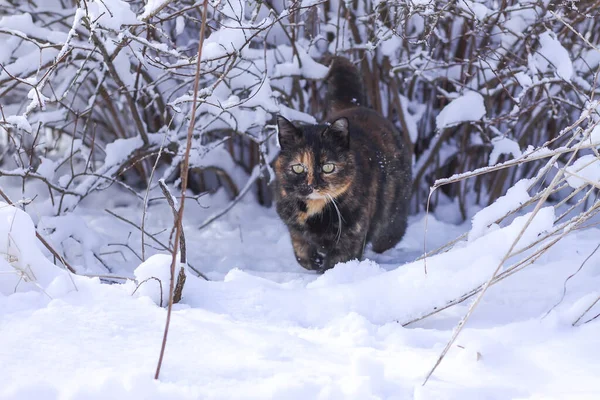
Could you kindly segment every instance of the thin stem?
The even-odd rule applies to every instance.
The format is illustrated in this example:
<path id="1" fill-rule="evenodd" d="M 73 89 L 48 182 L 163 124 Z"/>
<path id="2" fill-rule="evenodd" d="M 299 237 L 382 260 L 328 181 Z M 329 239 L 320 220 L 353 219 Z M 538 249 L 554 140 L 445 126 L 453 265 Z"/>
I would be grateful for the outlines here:
<path id="1" fill-rule="evenodd" d="M 194 96 L 189 127 L 188 126 L 187 140 L 184 158 L 181 169 L 181 203 L 178 214 L 177 220 L 175 223 L 175 236 L 171 266 L 171 273 L 169 291 L 169 298 L 166 321 L 160 353 L 155 375 L 155 379 L 159 378 L 167 341 L 172 311 L 175 280 L 175 266 L 177 262 L 177 251 L 182 234 L 182 221 L 185 203 L 185 195 L 188 183 L 188 177 L 189 159 L 197 110 L 200 72 L 202 50 L 204 38 L 207 14 L 208 0 L 204 0 L 203 7 L 202 22 L 200 32 L 200 39 L 198 45 L 198 49 L 196 69 L 194 85 Z"/>

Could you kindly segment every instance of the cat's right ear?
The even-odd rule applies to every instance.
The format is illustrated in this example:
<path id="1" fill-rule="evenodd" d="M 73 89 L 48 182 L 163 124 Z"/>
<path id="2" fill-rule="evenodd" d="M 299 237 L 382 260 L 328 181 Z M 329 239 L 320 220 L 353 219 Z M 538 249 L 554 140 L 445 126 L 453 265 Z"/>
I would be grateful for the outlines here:
<path id="1" fill-rule="evenodd" d="M 277 116 L 278 138 L 281 149 L 291 147 L 298 143 L 302 136 L 302 134 L 290 121 L 285 118 L 281 116 Z"/>

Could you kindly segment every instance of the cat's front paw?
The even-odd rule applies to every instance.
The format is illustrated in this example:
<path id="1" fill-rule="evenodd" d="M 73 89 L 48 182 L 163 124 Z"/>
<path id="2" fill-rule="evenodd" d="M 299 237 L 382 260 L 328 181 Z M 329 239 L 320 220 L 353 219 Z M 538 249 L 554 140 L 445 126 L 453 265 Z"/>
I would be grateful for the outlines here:
<path id="1" fill-rule="evenodd" d="M 325 254 L 320 253 L 318 252 L 314 252 L 311 258 L 312 269 L 322 272 L 325 261 Z"/>
<path id="2" fill-rule="evenodd" d="M 320 253 L 315 251 L 308 258 L 296 257 L 299 264 L 304 268 L 310 270 L 314 270 L 319 272 L 323 272 L 326 258 L 325 254 Z"/>

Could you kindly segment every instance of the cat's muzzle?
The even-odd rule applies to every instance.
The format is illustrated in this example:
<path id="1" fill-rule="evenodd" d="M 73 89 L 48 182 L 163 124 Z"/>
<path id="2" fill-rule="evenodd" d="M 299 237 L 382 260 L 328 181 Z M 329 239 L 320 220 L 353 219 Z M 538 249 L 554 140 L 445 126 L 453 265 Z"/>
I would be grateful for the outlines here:
<path id="1" fill-rule="evenodd" d="M 301 195 L 306 196 L 311 195 L 309 194 L 313 193 L 313 187 L 311 186 L 303 186 L 298 189 L 298 190 Z"/>

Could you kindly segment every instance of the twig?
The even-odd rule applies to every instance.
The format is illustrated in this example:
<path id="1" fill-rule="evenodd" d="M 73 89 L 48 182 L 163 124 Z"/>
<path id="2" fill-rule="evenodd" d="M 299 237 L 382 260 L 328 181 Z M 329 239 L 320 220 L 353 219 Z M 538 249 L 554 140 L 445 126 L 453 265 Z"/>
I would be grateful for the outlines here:
<path id="1" fill-rule="evenodd" d="M 163 305 L 163 291 L 162 282 L 161 280 L 157 278 L 152 276 L 140 282 L 132 293 L 131 295 L 133 296 L 141 286 L 145 283 L 150 280 L 155 280 L 158 282 L 160 289 L 160 302 L 159 306 L 162 307 Z"/>
<path id="2" fill-rule="evenodd" d="M 181 203 L 175 225 L 175 235 L 173 255 L 171 265 L 171 273 L 169 293 L 169 300 L 165 327 L 157 366 L 155 375 L 155 379 L 159 378 L 161 368 L 166 346 L 174 298 L 175 272 L 175 267 L 177 260 L 177 250 L 182 234 L 182 224 L 185 202 L 185 193 L 187 189 L 189 160 L 197 109 L 201 59 L 206 24 L 208 0 L 204 0 L 203 7 L 202 22 L 200 32 L 200 37 L 198 45 L 198 49 L 193 98 L 194 98 L 191 113 L 191 119 L 188 129 L 187 140 L 184 158 L 181 168 Z"/>
<path id="3" fill-rule="evenodd" d="M 135 223 L 120 215 L 108 209 L 105 209 L 105 213 L 106 212 L 118 219 L 132 226 L 141 231 L 141 228 L 135 224 Z M 171 252 L 171 249 L 167 246 L 158 240 L 154 235 L 149 232 L 145 230 L 142 232 L 149 237 L 157 244 L 163 249 L 168 251 Z"/>
<path id="4" fill-rule="evenodd" d="M 587 324 L 587 323 L 591 322 L 600 317 L 600 313 L 598 313 L 598 314 L 591 318 L 585 321 L 583 324 Z M 600 300 L 600 298 L 594 303 L 595 305 L 597 301 Z"/>
<path id="5" fill-rule="evenodd" d="M 183 289 L 186 279 L 184 266 L 186 263 L 186 242 L 183 227 L 181 227 L 180 250 L 180 268 L 177 279 L 173 296 L 174 300 L 174 303 L 179 303 L 182 297 Z M 175 198 L 170 192 L 164 180 L 159 180 L 159 185 L 172 210 L 174 218 L 174 224 L 178 222 L 183 223 L 178 220 L 178 210 L 175 203 Z"/>
<path id="6" fill-rule="evenodd" d="M 567 285 L 568 281 L 580 272 L 587 262 L 600 248 L 600 244 L 599 243 L 596 247 L 586 258 L 580 265 L 578 269 L 575 272 L 568 276 L 563 285 L 563 291 L 561 297 L 557 303 L 550 308 L 544 316 L 544 318 L 561 303 L 564 299 L 566 295 L 567 289 Z M 573 324 L 574 326 L 575 324 L 579 319 Z"/>
<path id="7" fill-rule="evenodd" d="M 568 233 L 565 231 L 557 238 L 545 245 L 545 246 L 529 257 L 509 267 L 504 271 L 495 277 L 491 285 L 493 285 L 511 276 L 515 273 L 532 264 L 536 261 L 548 250 L 560 240 Z M 478 294 L 483 289 L 483 283 L 477 287 L 448 302 L 444 306 L 435 307 L 432 311 L 408 321 L 402 323 L 402 326 L 405 327 L 430 317 L 456 305 L 460 304 Z"/>
<path id="8" fill-rule="evenodd" d="M 162 191 L 172 211 L 174 218 L 174 223 L 177 223 L 178 214 L 178 210 L 175 203 L 175 198 L 169 190 L 164 179 L 160 179 L 158 184 Z M 180 263 L 185 264 L 186 262 L 186 246 L 185 235 L 182 229 L 180 241 Z"/>
<path id="9" fill-rule="evenodd" d="M 265 165 L 261 166 L 257 165 L 254 170 L 252 174 L 248 180 L 246 184 L 239 193 L 227 206 L 210 217 L 200 225 L 198 229 L 202 229 L 206 227 L 224 215 L 229 211 L 244 197 L 261 175 L 262 170 L 267 168 Z"/>
<path id="10" fill-rule="evenodd" d="M 96 278 L 108 280 L 112 280 L 133 281 L 134 279 L 130 277 L 115 275 L 109 274 L 111 275 L 101 274 L 80 274 L 80 276 L 82 276 L 90 278 Z"/>
<path id="11" fill-rule="evenodd" d="M 40 233 L 36 231 L 36 236 L 38 239 L 53 255 L 54 256 L 59 259 L 64 266 L 72 273 L 76 274 L 76 270 L 64 259 L 64 257 L 57 252 L 40 234 Z"/>
<path id="12" fill-rule="evenodd" d="M 137 230 L 141 230 L 140 226 L 137 225 L 133 222 L 122 216 L 117 214 L 111 210 L 105 209 L 105 213 L 106 212 L 118 219 L 137 229 Z M 144 234 L 153 240 L 160 248 L 169 252 L 173 252 L 171 248 L 158 240 L 153 234 L 145 230 Z M 208 281 L 209 279 L 202 273 L 192 265 L 188 263 L 188 265 L 194 272 L 198 274 L 198 276 Z M 142 261 L 140 257 L 135 253 L 131 247 L 127 245 L 126 247 L 128 248 Z"/>
<path id="13" fill-rule="evenodd" d="M 510 247 L 490 277 L 484 285 L 465 315 L 457 325 L 451 338 L 437 360 L 433 367 L 427 375 L 423 383 L 423 387 L 435 371 L 453 344 L 477 306 L 486 292 L 493 282 L 501 268 L 509 257 L 538 212 L 546 201 L 552 190 L 560 180 L 567 167 L 573 160 L 583 144 L 581 141 L 574 151 L 568 163 L 558 171 L 551 182 L 545 190 L 525 224 L 517 236 L 513 241 Z"/>
<path id="14" fill-rule="evenodd" d="M 150 143 L 146 130 L 139 114 L 139 111 L 136 104 L 126 86 L 120 77 L 114 65 L 113 60 L 109 54 L 101 39 L 100 40 L 94 32 L 92 30 L 90 36 L 93 42 L 100 51 L 107 67 L 113 79 L 123 94 L 130 109 L 133 120 L 139 134 L 144 144 L 147 145 Z"/>
<path id="15" fill-rule="evenodd" d="M 177 282 L 174 289 L 173 297 L 173 301 L 174 303 L 178 303 L 180 302 L 182 298 L 183 290 L 187 278 L 185 272 L 183 265 L 180 268 L 177 279 Z"/>
<path id="16" fill-rule="evenodd" d="M 165 142 L 166 136 L 166 132 L 164 138 L 163 136 L 163 141 L 159 149 L 159 152 L 156 159 L 151 172 L 146 191 L 144 196 L 143 205 L 142 219 L 141 224 L 141 248 L 142 260 L 145 260 L 145 248 L 144 229 L 145 223 L 148 204 L 148 200 L 152 182 L 154 175 L 160 161 Z"/>

